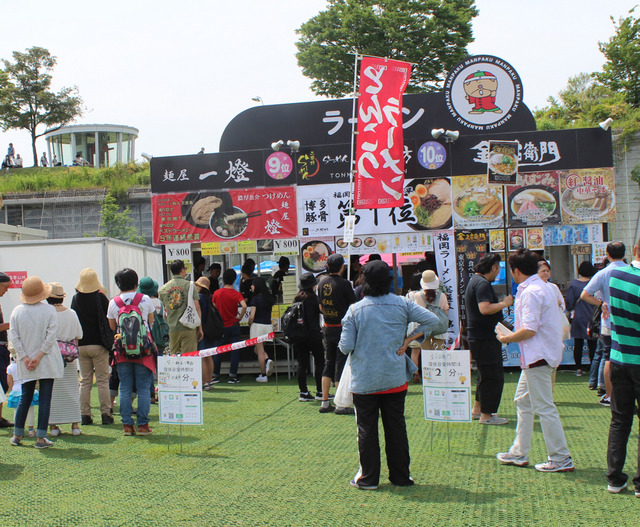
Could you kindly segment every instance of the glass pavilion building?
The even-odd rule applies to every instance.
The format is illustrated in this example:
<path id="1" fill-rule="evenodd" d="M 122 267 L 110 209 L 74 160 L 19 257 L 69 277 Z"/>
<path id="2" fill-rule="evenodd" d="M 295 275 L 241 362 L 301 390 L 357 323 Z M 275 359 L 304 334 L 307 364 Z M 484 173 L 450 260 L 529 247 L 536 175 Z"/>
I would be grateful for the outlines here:
<path id="1" fill-rule="evenodd" d="M 78 153 L 92 166 L 112 166 L 118 163 L 134 162 L 135 158 L 135 140 L 138 136 L 138 129 L 128 126 L 104 124 L 81 124 L 66 126 L 54 131 L 46 133 L 44 136 L 47 142 L 48 158 L 52 161 L 54 154 L 62 165 L 72 165 Z"/>

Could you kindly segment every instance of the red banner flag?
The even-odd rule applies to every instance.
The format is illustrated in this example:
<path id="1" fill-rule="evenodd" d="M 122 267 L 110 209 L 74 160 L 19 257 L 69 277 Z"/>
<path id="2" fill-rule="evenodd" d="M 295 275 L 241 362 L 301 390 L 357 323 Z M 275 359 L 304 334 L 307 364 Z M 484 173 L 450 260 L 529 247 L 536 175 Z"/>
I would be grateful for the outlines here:
<path id="1" fill-rule="evenodd" d="M 361 61 L 361 67 L 358 112 L 356 152 L 355 208 L 387 208 L 403 205 L 404 163 L 402 117 L 402 96 L 410 78 L 411 67 L 409 63 L 374 57 L 364 57 Z"/>

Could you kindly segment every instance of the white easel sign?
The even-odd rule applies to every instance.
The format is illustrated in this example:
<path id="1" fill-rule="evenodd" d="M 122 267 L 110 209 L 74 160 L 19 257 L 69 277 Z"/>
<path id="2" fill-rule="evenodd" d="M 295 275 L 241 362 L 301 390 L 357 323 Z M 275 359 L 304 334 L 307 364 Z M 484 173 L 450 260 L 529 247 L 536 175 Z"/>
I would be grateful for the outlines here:
<path id="1" fill-rule="evenodd" d="M 422 350 L 422 375 L 425 419 L 434 421 L 457 422 L 471 422 L 471 381 L 470 352 L 466 350 Z"/>
<path id="2" fill-rule="evenodd" d="M 158 382 L 159 422 L 165 424 L 180 424 L 203 425 L 201 357 L 189 356 L 185 357 L 175 356 L 159 356 L 158 361 Z"/>

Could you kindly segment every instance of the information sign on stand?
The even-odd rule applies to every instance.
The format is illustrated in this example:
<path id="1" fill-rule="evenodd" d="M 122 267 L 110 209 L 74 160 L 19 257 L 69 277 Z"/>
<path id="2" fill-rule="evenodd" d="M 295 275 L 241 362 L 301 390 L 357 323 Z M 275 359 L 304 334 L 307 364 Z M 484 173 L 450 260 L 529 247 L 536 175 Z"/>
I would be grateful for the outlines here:
<path id="1" fill-rule="evenodd" d="M 158 356 L 158 363 L 159 422 L 163 424 L 174 424 L 203 425 L 201 358 L 190 356 L 186 357 L 174 356 Z"/>
<path id="2" fill-rule="evenodd" d="M 425 419 L 433 421 L 460 422 L 471 422 L 471 381 L 470 352 L 466 350 L 422 350 L 422 375 Z"/>

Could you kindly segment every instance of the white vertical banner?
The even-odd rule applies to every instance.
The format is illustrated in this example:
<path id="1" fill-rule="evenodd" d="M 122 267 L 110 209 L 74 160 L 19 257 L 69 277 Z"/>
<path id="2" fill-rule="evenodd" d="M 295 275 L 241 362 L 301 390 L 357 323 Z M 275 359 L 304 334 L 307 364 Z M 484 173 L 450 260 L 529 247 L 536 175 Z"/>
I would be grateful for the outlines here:
<path id="1" fill-rule="evenodd" d="M 457 338 L 460 330 L 458 312 L 457 281 L 455 254 L 455 238 L 453 230 L 443 230 L 441 231 L 435 231 L 433 235 L 433 243 L 438 272 L 438 276 L 445 291 L 449 304 L 449 310 L 448 315 L 451 323 L 447 335 L 446 344 L 448 348 Z"/>

